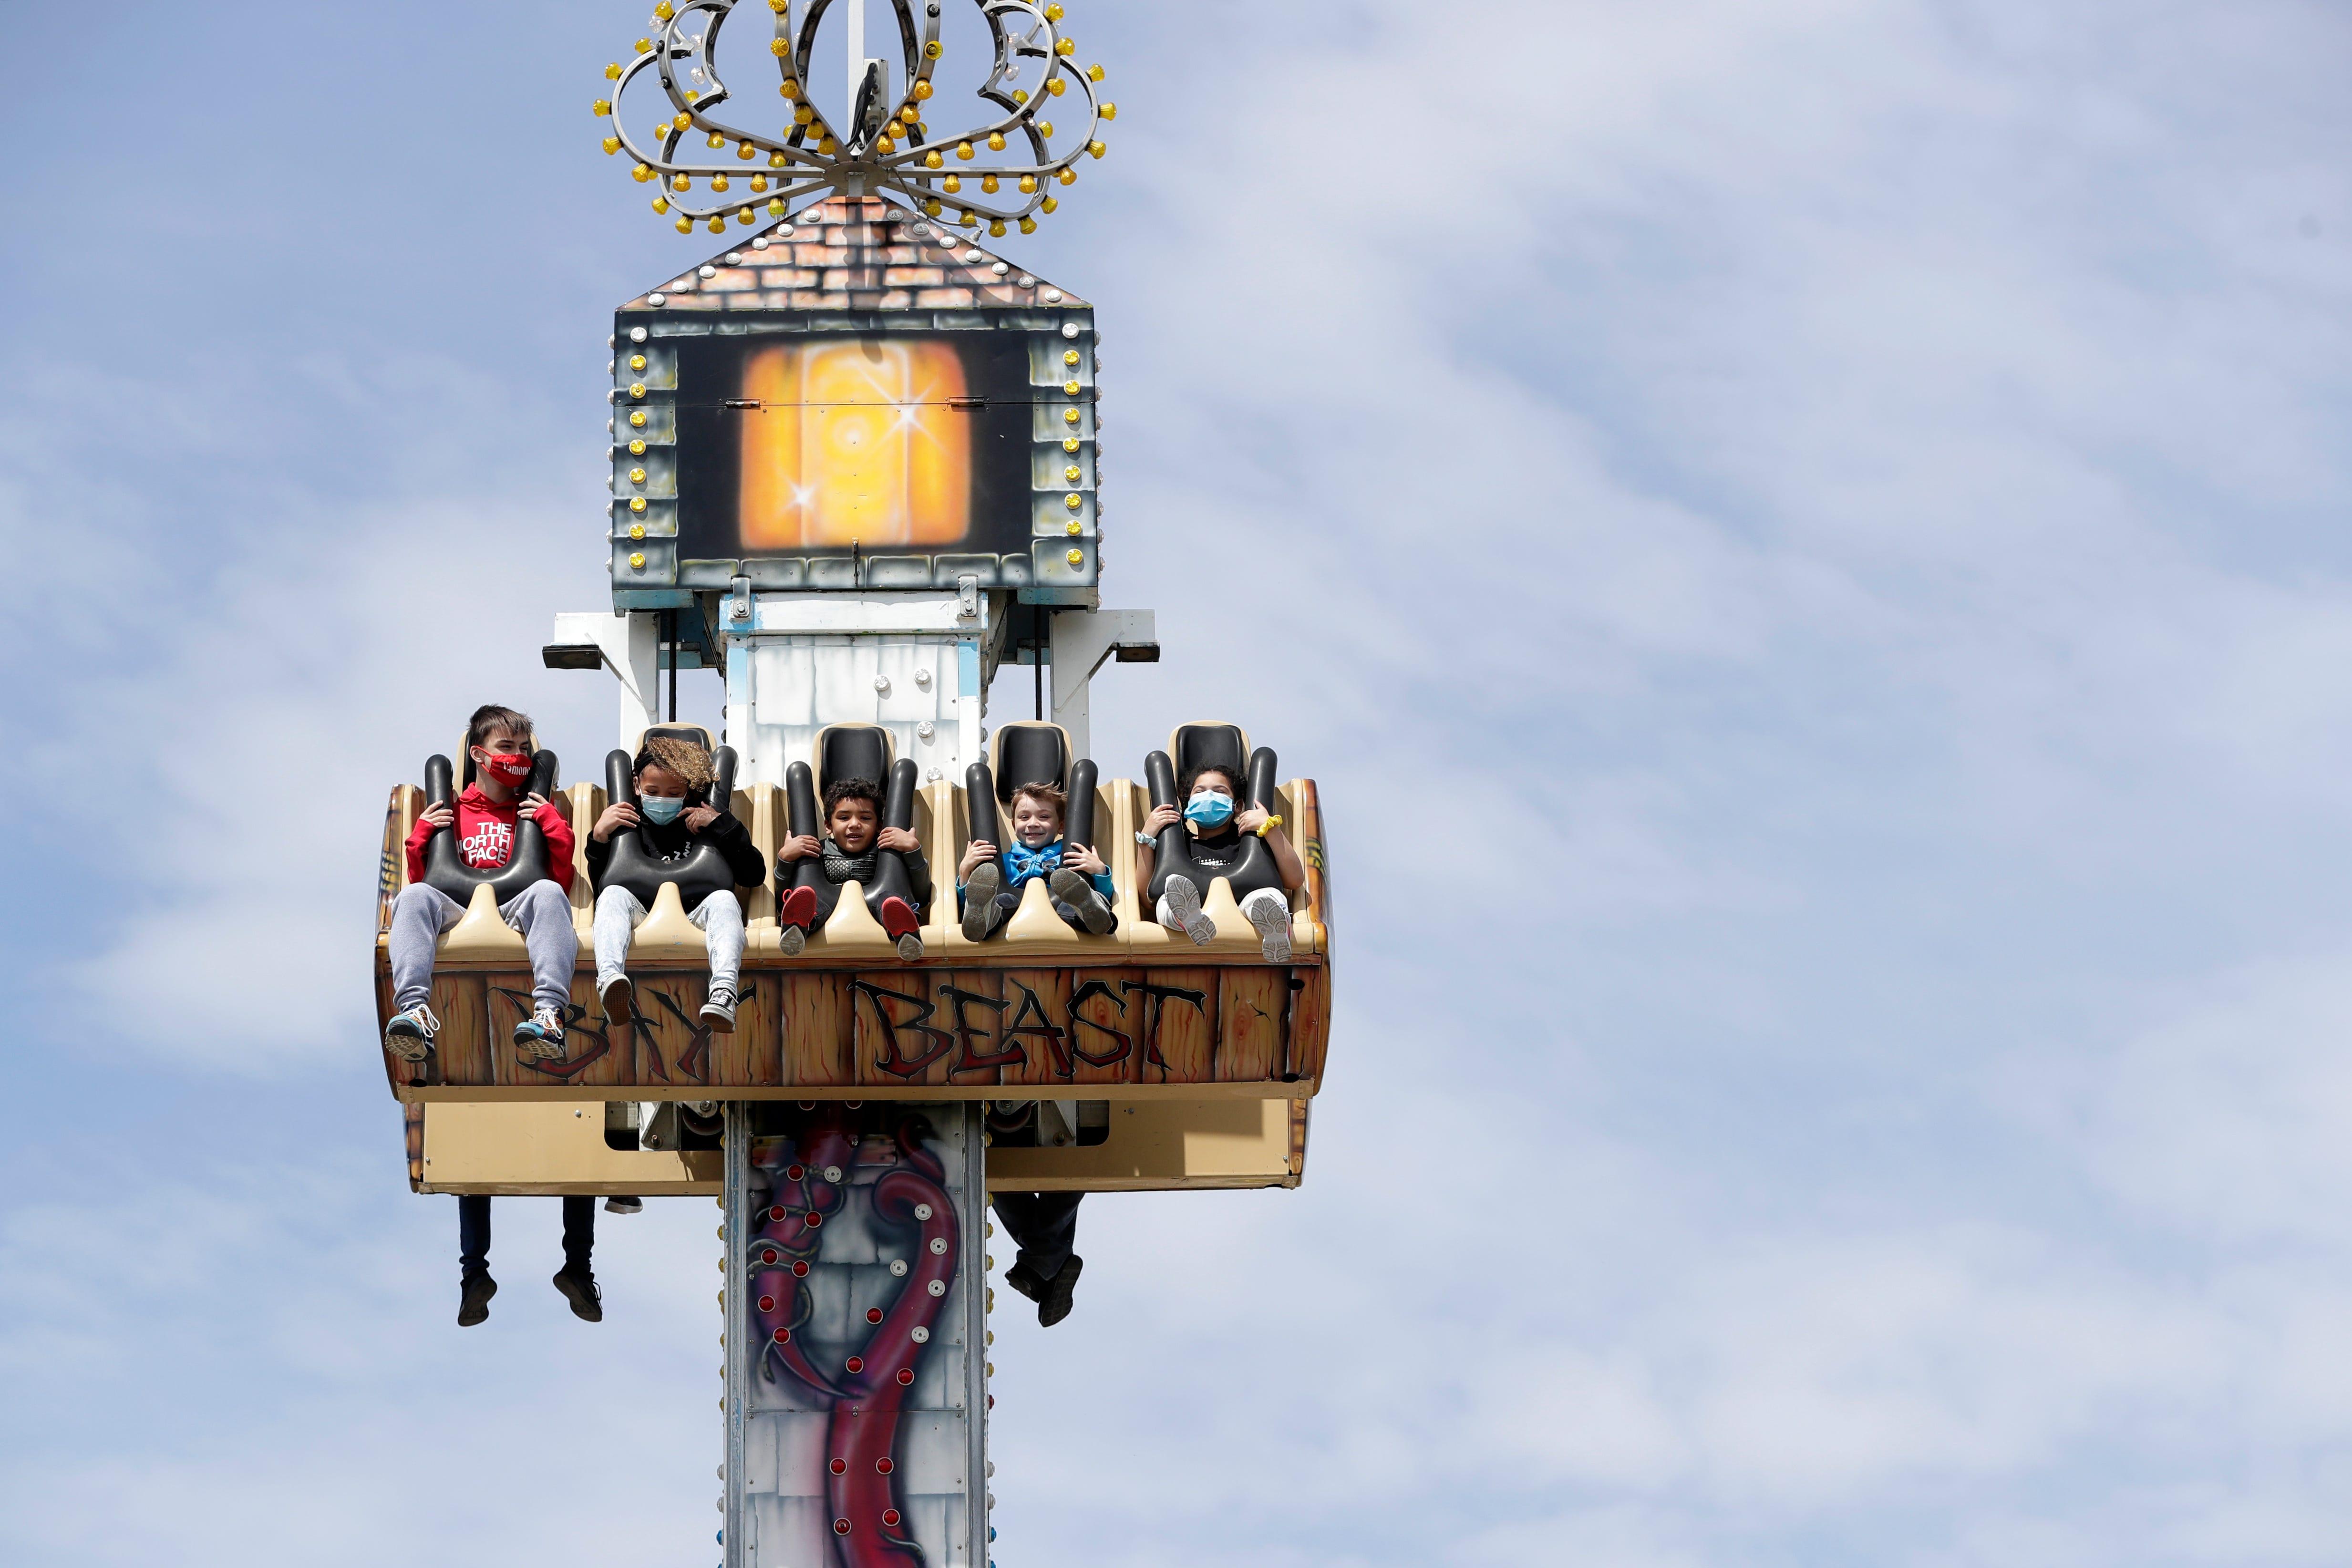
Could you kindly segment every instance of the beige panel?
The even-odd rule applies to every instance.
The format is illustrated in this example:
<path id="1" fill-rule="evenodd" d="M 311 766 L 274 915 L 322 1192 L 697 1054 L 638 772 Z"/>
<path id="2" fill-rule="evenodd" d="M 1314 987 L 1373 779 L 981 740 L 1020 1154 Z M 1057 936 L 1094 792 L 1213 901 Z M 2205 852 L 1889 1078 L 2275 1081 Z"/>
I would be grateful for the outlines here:
<path id="1" fill-rule="evenodd" d="M 987 1154 L 987 1180 L 992 1191 L 1118 1191 L 1297 1185 L 1304 1158 L 1294 1161 L 1294 1101 L 1267 1100 L 1112 1101 L 1109 1137 L 1103 1144 L 1066 1149 L 992 1148 Z"/>
<path id="2" fill-rule="evenodd" d="M 444 1101 L 424 1105 L 422 1191 L 530 1195 L 570 1194 L 656 1195 L 716 1195 L 721 1186 L 720 1153 L 714 1152 L 687 1154 L 612 1150 L 605 1142 L 602 1102 L 510 1101 L 487 1104 Z"/>

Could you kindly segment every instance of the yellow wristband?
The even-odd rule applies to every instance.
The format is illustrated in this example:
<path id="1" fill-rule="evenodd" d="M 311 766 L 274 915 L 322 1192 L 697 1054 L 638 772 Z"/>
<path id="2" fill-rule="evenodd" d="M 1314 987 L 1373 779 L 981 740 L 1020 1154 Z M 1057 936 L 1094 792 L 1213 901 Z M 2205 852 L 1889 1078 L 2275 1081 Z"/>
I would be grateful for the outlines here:
<path id="1" fill-rule="evenodd" d="M 1255 832 L 1255 837 L 1262 838 L 1276 827 L 1283 825 L 1284 819 L 1279 814 L 1270 815 Z"/>

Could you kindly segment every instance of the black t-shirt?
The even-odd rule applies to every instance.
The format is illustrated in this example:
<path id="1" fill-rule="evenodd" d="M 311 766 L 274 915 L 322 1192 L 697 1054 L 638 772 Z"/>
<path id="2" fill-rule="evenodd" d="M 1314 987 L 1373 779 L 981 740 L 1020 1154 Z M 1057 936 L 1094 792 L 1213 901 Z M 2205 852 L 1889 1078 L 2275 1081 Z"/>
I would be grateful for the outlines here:
<path id="1" fill-rule="evenodd" d="M 1244 855 L 1244 839 L 1237 828 L 1229 825 L 1218 834 L 1199 836 L 1192 841 L 1191 858 L 1198 868 L 1213 873 L 1227 872 L 1239 864 Z"/>

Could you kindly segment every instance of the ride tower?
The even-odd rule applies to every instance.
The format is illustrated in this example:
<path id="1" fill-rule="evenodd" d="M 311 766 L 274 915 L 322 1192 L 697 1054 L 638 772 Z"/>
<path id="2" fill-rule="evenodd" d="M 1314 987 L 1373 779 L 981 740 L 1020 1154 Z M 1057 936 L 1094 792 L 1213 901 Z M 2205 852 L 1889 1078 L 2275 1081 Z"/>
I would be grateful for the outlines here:
<path id="1" fill-rule="evenodd" d="M 422 1060 L 384 1058 L 407 1118 L 410 1184 L 420 1192 L 718 1197 L 723 1443 L 719 1540 L 723 1568 L 977 1567 L 991 1561 L 989 1194 L 1295 1186 L 1303 1177 L 1308 1101 L 1320 1086 L 1329 1018 L 1328 898 L 1318 795 L 1232 722 L 1179 721 L 1136 781 L 1106 776 L 1090 754 L 1090 683 L 1107 664 L 1158 658 L 1154 613 L 1102 607 L 1099 360 L 1092 304 L 982 245 L 1051 213 L 1116 112 L 1064 30 L 1061 4 L 977 0 L 965 43 L 985 64 L 978 124 L 936 132 L 934 73 L 956 60 L 940 0 L 889 0 L 895 47 L 868 55 L 863 0 L 664 1 L 594 108 L 658 214 L 730 242 L 617 308 L 613 327 L 609 609 L 557 615 L 545 662 L 616 677 L 620 721 L 603 777 L 562 785 L 546 752 L 539 773 L 575 829 L 572 913 L 583 946 L 559 1057 L 508 1044 L 532 999 L 522 941 L 500 921 L 496 878 L 442 886 L 467 908 L 437 947 L 431 1005 L 441 1025 Z M 596 990 L 586 829 L 632 789 L 631 754 L 665 732 L 713 752 L 712 803 L 742 822 L 772 875 L 738 888 L 748 940 L 731 1031 L 703 1016 L 707 939 L 687 917 L 696 871 L 635 860 L 650 908 L 629 949 L 633 1016 L 606 1017 Z M 1235 887 L 1266 868 L 1258 848 L 1209 885 L 1190 929 L 1164 925 L 1138 868 L 1143 822 L 1200 763 L 1223 764 L 1286 829 L 1307 868 L 1274 930 L 1244 917 Z M 1003 844 L 1009 792 L 1035 782 L 1066 793 L 1066 840 L 1097 851 L 1117 890 L 1108 934 L 1073 925 L 1034 879 L 1000 929 L 971 941 L 960 920 L 953 868 L 974 838 Z M 881 786 L 884 820 L 921 844 L 930 886 L 912 885 L 913 857 L 882 856 L 920 922 L 894 933 L 856 879 L 806 935 L 779 920 L 778 849 L 816 827 L 821 792 L 850 776 Z M 406 871 L 398 847 L 454 773 L 439 756 L 387 809 L 377 962 L 379 1012 L 392 1013 L 384 934 Z M 723 677 L 723 732 L 677 721 L 680 671 Z M 989 721 L 989 687 L 1006 665 L 1032 667 L 1033 716 Z M 845 33 L 840 98 L 812 85 L 824 40 Z M 772 65 L 777 99 L 738 98 L 732 84 Z M 1184 852 L 1181 824 L 1155 840 L 1162 873 Z"/>

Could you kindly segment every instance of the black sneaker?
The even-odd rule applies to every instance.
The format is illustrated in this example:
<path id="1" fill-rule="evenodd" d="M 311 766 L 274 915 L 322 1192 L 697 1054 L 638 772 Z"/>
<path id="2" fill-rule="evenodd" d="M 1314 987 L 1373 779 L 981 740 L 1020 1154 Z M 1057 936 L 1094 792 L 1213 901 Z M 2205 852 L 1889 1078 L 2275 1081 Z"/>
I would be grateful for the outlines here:
<path id="1" fill-rule="evenodd" d="M 1041 1300 L 1049 1285 L 1027 1262 L 1016 1261 L 1004 1275 L 1005 1284 L 1033 1301 Z"/>
<path id="2" fill-rule="evenodd" d="M 485 1269 L 464 1274 L 461 1280 L 461 1301 L 457 1321 L 459 1327 L 477 1326 L 487 1319 L 489 1301 L 499 1289 L 496 1281 Z"/>
<path id="3" fill-rule="evenodd" d="M 586 1321 L 598 1322 L 602 1321 L 601 1291 L 590 1270 L 585 1268 L 576 1269 L 568 1266 L 551 1277 L 553 1285 L 567 1300 L 574 1315 Z"/>
<path id="4" fill-rule="evenodd" d="M 606 1198 L 604 1207 L 605 1212 L 616 1215 L 635 1215 L 642 1212 L 644 1206 L 641 1198 L 632 1195 L 616 1195 Z"/>
<path id="5" fill-rule="evenodd" d="M 1045 1288 L 1044 1294 L 1038 1298 L 1038 1316 L 1041 1326 L 1051 1327 L 1068 1316 L 1072 1309 L 1075 1287 L 1083 1267 L 1083 1259 L 1074 1255 Z"/>

